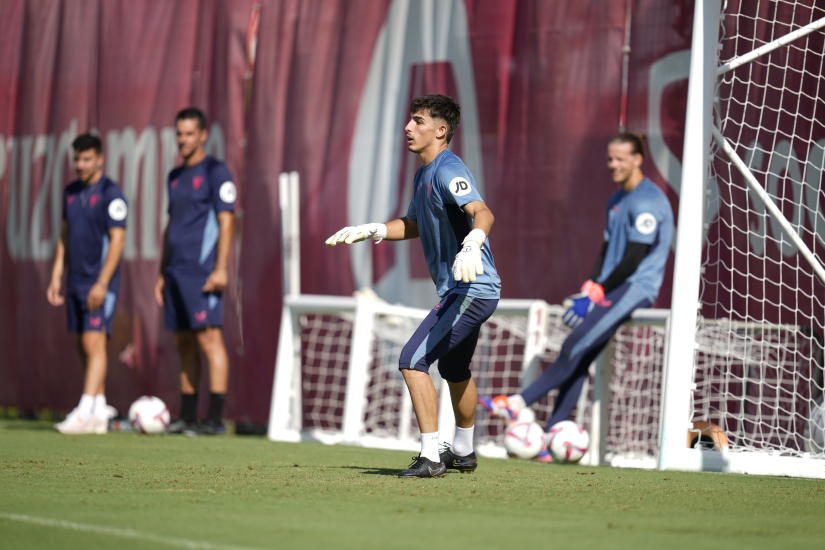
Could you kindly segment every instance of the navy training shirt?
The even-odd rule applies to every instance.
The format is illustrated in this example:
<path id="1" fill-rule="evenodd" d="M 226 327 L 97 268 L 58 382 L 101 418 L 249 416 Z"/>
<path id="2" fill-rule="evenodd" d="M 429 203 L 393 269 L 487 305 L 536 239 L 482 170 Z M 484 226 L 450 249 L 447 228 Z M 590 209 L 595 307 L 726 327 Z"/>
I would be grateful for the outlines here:
<path id="1" fill-rule="evenodd" d="M 109 230 L 114 227 L 125 228 L 128 209 L 120 187 L 107 177 L 103 175 L 95 184 L 87 185 L 80 181 L 74 181 L 65 188 L 63 200 L 63 219 L 67 222 L 68 232 L 67 254 L 68 258 L 68 275 L 67 286 L 69 290 L 78 291 L 86 290 L 96 282 L 107 257 L 109 246 Z M 120 261 L 108 287 L 109 291 L 117 293 L 120 287 Z"/>
<path id="2" fill-rule="evenodd" d="M 607 221 L 604 238 L 608 245 L 598 282 L 604 281 L 621 261 L 624 256 L 628 241 L 650 245 L 648 252 L 635 271 L 626 281 L 640 286 L 651 303 L 655 301 L 661 286 L 674 232 L 674 219 L 670 203 L 663 191 L 647 178 L 644 178 L 635 189 L 628 193 L 620 189 L 613 194 L 607 205 Z"/>
<path id="3" fill-rule="evenodd" d="M 223 212 L 233 212 L 237 192 L 228 168 L 221 162 L 208 156 L 203 161 L 191 167 L 181 166 L 171 171 L 168 178 L 169 204 L 168 212 L 170 216 L 167 235 L 169 256 L 165 271 L 178 274 L 208 275 L 214 270 L 219 232 L 217 214 Z"/>
<path id="4" fill-rule="evenodd" d="M 462 207 L 470 202 L 483 201 L 477 189 L 472 175 L 460 158 L 448 150 L 444 150 L 428 165 L 420 167 L 415 174 L 413 196 L 407 212 L 407 217 L 418 225 L 420 240 L 431 277 L 436 286 L 437 293 L 441 298 L 450 293 L 473 296 L 484 299 L 496 299 L 500 297 L 501 282 L 496 270 L 488 238 L 484 243 L 481 252 L 484 274 L 478 275 L 475 282 L 454 281 L 452 269 L 456 254 L 461 250 L 463 240 L 472 229 L 473 219 L 465 213 Z"/>

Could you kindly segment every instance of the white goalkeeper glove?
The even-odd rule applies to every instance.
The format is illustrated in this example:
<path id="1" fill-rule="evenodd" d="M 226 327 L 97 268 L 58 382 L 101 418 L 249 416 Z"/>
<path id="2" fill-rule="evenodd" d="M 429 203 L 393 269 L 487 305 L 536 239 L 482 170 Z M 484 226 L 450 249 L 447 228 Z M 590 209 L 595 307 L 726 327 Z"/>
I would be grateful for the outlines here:
<path id="1" fill-rule="evenodd" d="M 368 239 L 377 240 L 376 244 L 387 237 L 387 229 L 385 224 L 379 223 L 370 223 L 352 227 L 353 226 L 344 227 L 325 241 L 327 247 L 333 247 L 341 243 L 350 244 Z"/>
<path id="2" fill-rule="evenodd" d="M 456 281 L 471 282 L 476 280 L 476 275 L 484 274 L 481 253 L 481 247 L 486 239 L 486 235 L 482 229 L 473 229 L 463 240 L 461 251 L 456 255 L 453 267 L 453 276 Z"/>

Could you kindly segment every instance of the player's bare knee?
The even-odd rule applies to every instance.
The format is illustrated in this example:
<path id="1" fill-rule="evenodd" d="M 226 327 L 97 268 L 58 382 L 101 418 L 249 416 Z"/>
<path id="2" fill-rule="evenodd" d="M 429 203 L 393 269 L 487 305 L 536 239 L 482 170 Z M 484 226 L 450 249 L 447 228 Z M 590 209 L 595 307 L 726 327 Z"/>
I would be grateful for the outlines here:
<path id="1" fill-rule="evenodd" d="M 96 355 L 101 353 L 105 353 L 106 341 L 106 331 L 88 331 L 83 333 L 80 339 L 80 348 L 85 356 Z"/>
<path id="2" fill-rule="evenodd" d="M 221 328 L 211 327 L 197 332 L 197 341 L 200 348 L 207 356 L 217 353 L 222 353 L 224 349 L 224 342 L 222 336 Z"/>

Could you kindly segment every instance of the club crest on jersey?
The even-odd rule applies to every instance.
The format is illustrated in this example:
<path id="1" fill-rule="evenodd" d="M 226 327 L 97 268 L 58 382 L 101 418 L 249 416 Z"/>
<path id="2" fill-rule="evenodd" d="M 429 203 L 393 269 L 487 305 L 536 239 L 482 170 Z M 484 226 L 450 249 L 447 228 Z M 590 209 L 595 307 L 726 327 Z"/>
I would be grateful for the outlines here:
<path id="1" fill-rule="evenodd" d="M 98 327 L 101 325 L 102 319 L 99 317 L 91 317 L 89 320 L 90 325 L 94 327 Z"/>
<path id="2" fill-rule="evenodd" d="M 99 199 L 99 195 L 97 194 L 93 194 L 90 198 L 90 199 L 89 203 L 91 207 L 94 207 L 98 201 Z"/>
<path id="3" fill-rule="evenodd" d="M 468 194 L 471 192 L 472 188 L 468 180 L 462 177 L 457 177 L 450 181 L 449 188 L 452 194 L 456 196 L 463 196 Z"/>
<path id="4" fill-rule="evenodd" d="M 173 188 L 177 187 L 178 183 L 178 179 L 171 180 L 170 187 Z"/>
<path id="5" fill-rule="evenodd" d="M 236 187 L 232 181 L 226 181 L 220 186 L 219 191 L 219 196 L 223 202 L 230 204 L 235 202 L 237 196 L 237 192 Z"/>
<path id="6" fill-rule="evenodd" d="M 122 198 L 117 198 L 111 202 L 108 209 L 108 213 L 111 219 L 117 221 L 121 221 L 125 219 L 127 214 L 127 207 L 125 202 Z"/>
<path id="7" fill-rule="evenodd" d="M 192 181 L 192 185 L 194 190 L 198 190 L 201 185 L 202 185 L 204 177 L 200 176 L 194 176 Z"/>
<path id="8" fill-rule="evenodd" d="M 72 204 L 74 201 L 76 197 L 73 195 L 71 195 L 67 197 L 67 202 L 68 204 Z"/>
<path id="9" fill-rule="evenodd" d="M 618 212 L 620 207 L 617 203 L 616 205 L 613 206 L 611 210 L 612 210 L 613 214 L 614 213 Z"/>
<path id="10" fill-rule="evenodd" d="M 194 315 L 195 320 L 199 322 L 202 322 L 206 320 L 206 312 L 205 310 L 200 312 L 195 312 Z"/>
<path id="11" fill-rule="evenodd" d="M 650 213 L 644 213 L 637 216 L 635 223 L 635 227 L 638 232 L 644 235 L 650 235 L 656 230 L 657 224 L 656 218 Z"/>

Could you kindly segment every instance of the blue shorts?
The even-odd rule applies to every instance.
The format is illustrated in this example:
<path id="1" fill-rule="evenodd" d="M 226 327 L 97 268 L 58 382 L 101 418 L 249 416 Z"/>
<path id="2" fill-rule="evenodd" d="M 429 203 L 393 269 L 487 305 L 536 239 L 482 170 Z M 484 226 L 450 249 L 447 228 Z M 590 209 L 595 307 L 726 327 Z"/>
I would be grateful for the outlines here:
<path id="1" fill-rule="evenodd" d="M 492 315 L 498 304 L 498 299 L 483 299 L 466 295 L 448 294 L 426 317 L 401 352 L 399 368 L 416 370 L 428 373 L 431 363 L 439 361 L 438 369 L 442 378 L 453 383 L 463 382 L 471 378 L 470 365 L 478 339 L 481 325 Z"/>
<path id="2" fill-rule="evenodd" d="M 68 290 L 66 296 L 68 327 L 70 333 L 79 334 L 90 331 L 105 331 L 108 337 L 111 337 L 113 325 L 114 311 L 117 299 L 117 294 L 111 291 L 107 292 L 102 308 L 90 313 L 87 306 L 87 297 L 92 285 Z"/>
<path id="3" fill-rule="evenodd" d="M 165 282 L 164 293 L 165 325 L 168 330 L 177 331 L 187 331 L 198 330 L 210 327 L 221 327 L 223 307 L 222 293 L 205 293 L 202 289 L 209 275 L 191 274 L 186 275 L 167 273 L 164 276 Z"/>

